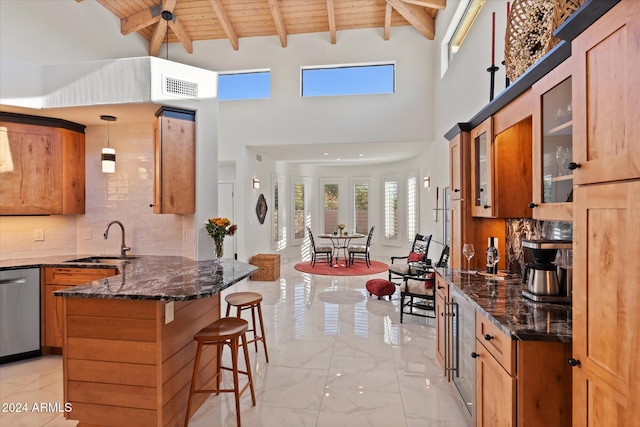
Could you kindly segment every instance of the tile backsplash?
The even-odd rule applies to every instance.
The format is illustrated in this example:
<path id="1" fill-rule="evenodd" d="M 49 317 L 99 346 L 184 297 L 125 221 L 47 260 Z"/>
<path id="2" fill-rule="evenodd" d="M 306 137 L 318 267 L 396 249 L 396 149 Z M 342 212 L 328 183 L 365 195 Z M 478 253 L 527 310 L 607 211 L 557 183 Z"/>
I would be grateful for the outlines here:
<path id="1" fill-rule="evenodd" d="M 522 240 L 539 239 L 568 240 L 572 240 L 572 222 L 550 221 L 540 221 L 532 219 L 508 219 L 505 221 L 506 227 L 506 261 L 507 269 L 511 272 L 520 273 L 525 263 L 532 262 L 531 256 L 526 249 L 522 248 Z"/>

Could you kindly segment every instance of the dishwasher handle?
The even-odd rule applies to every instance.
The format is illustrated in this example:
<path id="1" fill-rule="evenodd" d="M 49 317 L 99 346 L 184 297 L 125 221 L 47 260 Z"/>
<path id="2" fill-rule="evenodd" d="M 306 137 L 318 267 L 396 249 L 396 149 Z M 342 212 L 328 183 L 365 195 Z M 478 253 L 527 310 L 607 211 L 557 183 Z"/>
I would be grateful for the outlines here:
<path id="1" fill-rule="evenodd" d="M 3 279 L 0 279 L 0 285 L 11 284 L 22 284 L 26 283 L 26 278 L 22 277 L 24 278 Z"/>

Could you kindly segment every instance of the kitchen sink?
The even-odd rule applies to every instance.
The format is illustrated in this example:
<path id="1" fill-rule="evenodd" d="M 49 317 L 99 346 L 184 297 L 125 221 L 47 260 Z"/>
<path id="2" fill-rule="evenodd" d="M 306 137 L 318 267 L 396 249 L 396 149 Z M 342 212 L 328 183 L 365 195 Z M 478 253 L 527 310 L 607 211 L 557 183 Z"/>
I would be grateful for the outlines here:
<path id="1" fill-rule="evenodd" d="M 71 260 L 65 261 L 71 263 L 86 263 L 109 264 L 120 264 L 132 260 L 136 259 L 139 257 L 129 256 L 92 256 L 88 257 Z"/>

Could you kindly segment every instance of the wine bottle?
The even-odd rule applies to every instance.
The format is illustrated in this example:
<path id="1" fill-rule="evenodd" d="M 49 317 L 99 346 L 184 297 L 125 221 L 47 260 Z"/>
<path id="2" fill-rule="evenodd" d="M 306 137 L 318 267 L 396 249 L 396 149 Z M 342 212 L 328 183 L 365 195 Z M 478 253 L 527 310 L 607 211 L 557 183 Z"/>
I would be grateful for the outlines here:
<path id="1" fill-rule="evenodd" d="M 497 265 L 496 258 L 498 254 L 498 251 L 496 247 L 496 237 L 488 237 L 488 247 L 486 251 L 486 263 L 487 273 L 493 274 L 497 274 Z"/>

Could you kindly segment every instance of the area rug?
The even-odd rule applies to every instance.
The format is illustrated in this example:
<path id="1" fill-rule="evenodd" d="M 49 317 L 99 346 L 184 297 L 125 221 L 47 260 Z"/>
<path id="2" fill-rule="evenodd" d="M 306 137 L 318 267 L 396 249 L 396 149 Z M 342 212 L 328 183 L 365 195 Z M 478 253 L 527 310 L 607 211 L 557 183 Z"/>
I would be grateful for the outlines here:
<path id="1" fill-rule="evenodd" d="M 325 262 L 321 261 L 317 261 L 314 267 L 310 266 L 310 261 L 306 261 L 298 263 L 294 266 L 295 270 L 305 273 L 321 275 L 342 276 L 351 276 L 370 275 L 384 272 L 388 270 L 388 264 L 371 260 L 371 265 L 368 269 L 364 262 L 357 262 L 350 267 L 347 267 L 342 259 L 336 266 L 330 266 Z"/>

